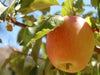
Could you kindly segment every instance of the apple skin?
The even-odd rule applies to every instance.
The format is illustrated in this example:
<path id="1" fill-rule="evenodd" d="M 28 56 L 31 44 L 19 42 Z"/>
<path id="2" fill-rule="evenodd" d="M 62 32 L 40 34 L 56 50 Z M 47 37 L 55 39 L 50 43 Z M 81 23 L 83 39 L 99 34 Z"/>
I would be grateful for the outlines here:
<path id="1" fill-rule="evenodd" d="M 52 31 L 47 34 L 47 45 L 46 43 L 48 57 L 51 63 L 57 68 L 61 70 L 66 72 L 73 73 L 78 72 L 85 68 L 85 67 L 88 63 L 91 57 L 94 50 L 94 37 L 93 32 L 89 25 L 88 24 L 83 18 L 76 16 L 66 16 L 65 15 L 64 20 L 61 26 L 57 27 Z"/>

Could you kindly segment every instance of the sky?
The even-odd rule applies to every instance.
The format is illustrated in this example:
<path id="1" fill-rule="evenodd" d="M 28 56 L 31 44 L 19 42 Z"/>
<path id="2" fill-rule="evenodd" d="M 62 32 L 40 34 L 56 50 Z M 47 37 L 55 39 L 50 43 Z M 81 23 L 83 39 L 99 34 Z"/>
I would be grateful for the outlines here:
<path id="1" fill-rule="evenodd" d="M 21 28 L 17 26 L 15 26 L 13 27 L 13 31 L 11 32 L 7 31 L 6 28 L 7 22 L 3 23 L 0 23 L 0 39 L 2 39 L 2 43 L 0 43 L 0 47 L 9 46 L 14 46 L 19 48 L 23 48 L 20 46 L 19 45 L 17 42 L 17 35 L 18 33 Z M 51 8 L 50 12 L 53 14 L 56 12 L 61 10 L 61 7 L 59 6 L 51 6 L 50 10 Z M 84 14 L 90 11 L 91 11 L 95 10 L 96 12 L 96 9 L 92 7 L 91 8 L 87 6 L 88 7 L 84 7 L 84 9 L 86 9 L 84 13 Z M 37 19 L 41 14 L 42 16 L 42 13 L 38 11 L 36 11 L 33 13 L 32 13 Z M 22 20 L 19 15 L 20 15 L 20 13 L 17 17 L 17 21 L 18 21 L 22 23 Z M 88 4 L 86 5 L 91 4 L 90 1 L 91 0 L 84 0 L 85 4 Z M 60 4 L 64 3 L 62 2 L 66 0 L 57 0 Z M 47 40 L 43 39 L 44 42 L 47 42 L 45 41 Z M 38 13 L 38 15 L 34 15 L 36 14 L 34 13 Z M 96 16 L 95 14 L 94 16 Z M 2 0 L 0 0 L 0 1 L 1 1 Z"/>

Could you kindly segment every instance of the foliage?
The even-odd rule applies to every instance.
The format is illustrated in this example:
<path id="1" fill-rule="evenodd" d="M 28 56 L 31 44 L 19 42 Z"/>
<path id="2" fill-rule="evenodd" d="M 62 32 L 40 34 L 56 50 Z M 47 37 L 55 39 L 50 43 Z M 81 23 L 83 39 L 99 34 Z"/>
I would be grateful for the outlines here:
<path id="1" fill-rule="evenodd" d="M 100 31 L 99 33 L 100 27 L 100 0 L 91 0 L 91 4 L 87 6 L 89 7 L 93 7 L 98 11 L 96 12 L 92 11 L 84 14 L 85 9 L 83 8 L 86 6 L 83 0 L 65 0 L 61 6 L 57 0 L 3 0 L 4 1 L 0 1 L 0 21 L 1 19 L 4 23 L 5 21 L 8 23 L 6 27 L 8 31 L 12 31 L 13 29 L 12 30 L 13 25 L 16 25 L 22 27 L 17 37 L 17 42 L 23 47 L 22 51 L 13 51 L 9 57 L 4 63 L 2 66 L 1 72 L 3 71 L 7 64 L 9 64 L 12 69 L 16 74 L 21 75 L 60 75 L 99 75 L 100 63 L 100 55 L 94 52 L 94 53 L 90 61 L 87 65 L 85 69 L 77 73 L 70 74 L 70 73 L 63 72 L 55 68 L 50 62 L 47 55 L 46 50 L 46 43 L 41 39 L 45 38 L 46 40 L 46 34 L 53 30 L 57 27 L 61 25 L 64 19 L 63 20 L 63 16 L 68 15 L 74 15 L 80 16 L 85 18 L 90 25 L 91 29 L 95 29 L 96 27 L 96 30 L 94 30 L 95 41 L 95 45 L 99 47 L 100 47 Z M 63 8 L 62 9 L 62 10 L 52 15 L 50 12 L 50 7 L 52 6 L 55 5 Z M 37 19 L 34 15 L 30 15 L 33 13 L 38 10 L 43 14 Z M 23 24 L 16 21 L 17 17 L 15 16 L 19 15 L 20 12 L 23 16 L 19 18 L 23 19 Z M 0 39 L 0 43 L 2 43 L 2 39 Z M 93 14 L 96 14 L 96 16 L 93 16 Z M 94 65 L 92 64 L 95 62 L 96 62 Z M 55 15 L 58 14 L 60 15 Z M 6 2 L 8 1 L 8 3 Z M 37 15 L 36 13 L 35 15 Z"/>

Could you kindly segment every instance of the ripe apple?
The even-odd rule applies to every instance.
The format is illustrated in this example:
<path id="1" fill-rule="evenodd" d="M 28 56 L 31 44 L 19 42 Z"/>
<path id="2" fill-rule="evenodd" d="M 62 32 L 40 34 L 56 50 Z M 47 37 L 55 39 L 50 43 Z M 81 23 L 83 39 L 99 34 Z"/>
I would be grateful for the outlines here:
<path id="1" fill-rule="evenodd" d="M 66 16 L 65 15 L 64 20 L 61 26 L 57 27 L 52 31 L 47 34 L 47 46 L 46 44 L 47 49 L 47 53 L 50 61 L 55 67 L 63 71 L 73 73 L 80 71 L 85 68 L 85 67 L 88 63 L 91 57 L 94 50 L 94 37 L 93 32 L 89 25 L 88 24 L 83 18 L 76 16 Z"/>

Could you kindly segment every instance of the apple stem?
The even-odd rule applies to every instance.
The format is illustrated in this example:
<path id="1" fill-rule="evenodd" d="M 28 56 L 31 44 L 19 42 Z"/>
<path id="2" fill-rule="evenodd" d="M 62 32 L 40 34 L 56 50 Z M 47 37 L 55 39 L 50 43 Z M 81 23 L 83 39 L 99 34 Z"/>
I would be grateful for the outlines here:
<path id="1" fill-rule="evenodd" d="M 66 63 L 66 68 L 67 70 L 71 68 L 69 67 L 73 65 L 70 63 Z"/>

